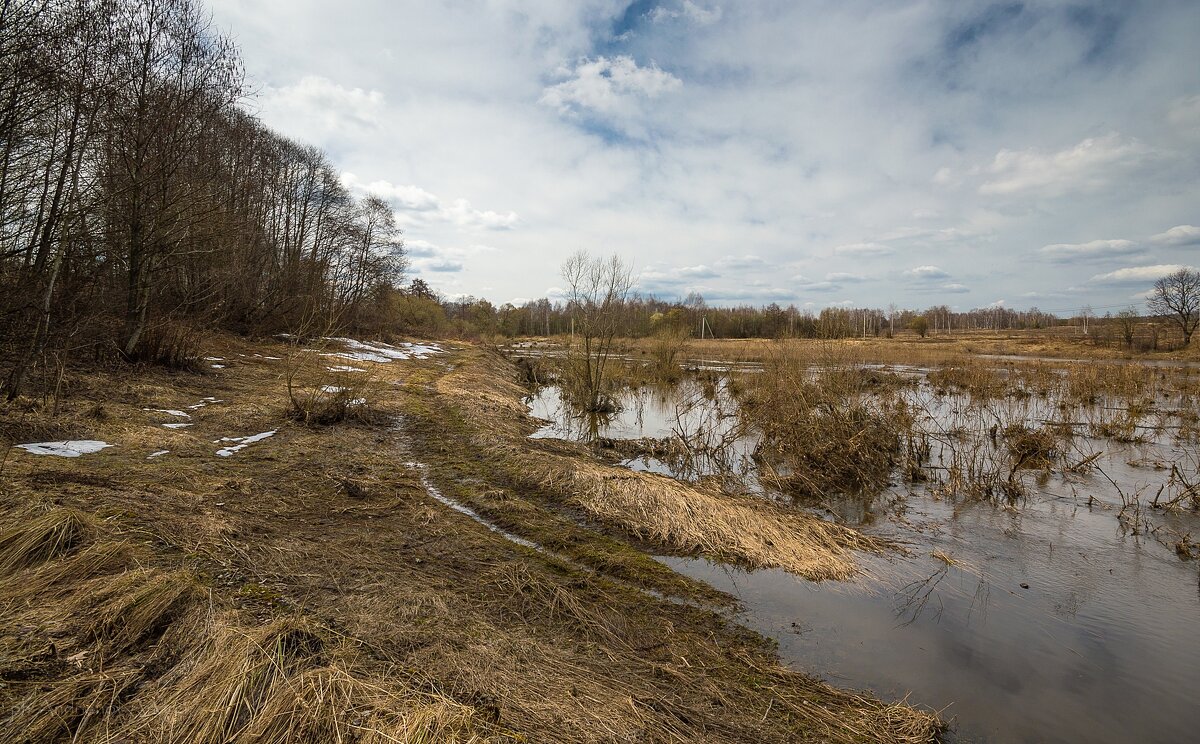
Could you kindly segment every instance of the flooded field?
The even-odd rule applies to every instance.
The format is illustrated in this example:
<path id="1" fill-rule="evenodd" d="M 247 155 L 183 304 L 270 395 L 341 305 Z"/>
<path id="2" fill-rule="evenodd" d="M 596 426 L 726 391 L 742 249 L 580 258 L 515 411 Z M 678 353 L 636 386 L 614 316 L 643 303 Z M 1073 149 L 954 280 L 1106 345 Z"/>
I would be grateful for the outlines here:
<path id="1" fill-rule="evenodd" d="M 863 575 L 850 582 L 811 583 L 777 570 L 748 571 L 702 559 L 663 557 L 663 563 L 741 598 L 746 624 L 778 641 L 782 658 L 839 686 L 862 688 L 941 711 L 959 742 L 1188 741 L 1200 734 L 1200 707 L 1194 703 L 1200 677 L 1200 593 L 1195 536 L 1200 534 L 1194 370 L 1172 376 L 1148 367 L 1120 379 L 1107 368 L 1090 373 L 1047 364 L 1017 367 L 979 366 L 969 369 L 858 366 L 864 407 L 905 419 L 900 450 L 883 486 L 798 492 L 792 468 L 804 463 L 768 457 L 767 438 L 746 411 L 757 395 L 748 384 L 720 373 L 685 378 L 679 385 L 626 389 L 618 413 L 602 418 L 574 413 L 555 386 L 543 387 L 529 401 L 531 414 L 548 421 L 534 436 L 600 440 L 619 453 L 625 465 L 686 479 L 719 478 L 723 487 L 756 493 L 893 540 L 902 550 L 885 556 L 861 555 Z"/>

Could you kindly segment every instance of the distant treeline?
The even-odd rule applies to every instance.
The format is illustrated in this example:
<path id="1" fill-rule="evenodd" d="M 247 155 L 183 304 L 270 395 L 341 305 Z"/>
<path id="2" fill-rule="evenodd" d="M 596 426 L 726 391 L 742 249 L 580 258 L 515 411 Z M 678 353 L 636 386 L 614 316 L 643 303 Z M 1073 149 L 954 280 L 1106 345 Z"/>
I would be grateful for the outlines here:
<path id="1" fill-rule="evenodd" d="M 634 297 L 623 304 L 619 319 L 622 335 L 633 337 L 652 335 L 665 326 L 685 328 L 695 337 L 742 338 L 800 337 L 805 338 L 843 338 L 857 336 L 879 336 L 910 330 L 921 318 L 929 333 L 974 329 L 1017 329 L 1054 327 L 1068 322 L 1052 314 L 1034 309 L 1019 311 L 999 307 L 957 312 L 943 305 L 921 310 L 906 309 L 826 308 L 817 312 L 773 303 L 765 306 L 710 307 L 699 295 L 694 294 L 682 301 L 668 302 L 651 297 Z M 497 308 L 485 299 L 469 298 L 442 301 L 445 313 L 460 326 L 472 326 L 480 332 L 512 336 L 564 334 L 571 332 L 572 308 L 566 303 L 540 299 L 517 306 L 508 303 Z"/>
<path id="2" fill-rule="evenodd" d="M 391 208 L 376 198 L 355 199 L 339 181 L 339 172 L 321 151 L 272 132 L 239 106 L 245 95 L 242 67 L 235 44 L 215 31 L 206 10 L 196 0 L 19 0 L 0 4 L 0 387 L 12 399 L 35 367 L 47 368 L 84 353 L 132 361 L 186 361 L 196 332 L 210 327 L 262 333 L 343 326 L 371 331 L 394 325 L 407 297 L 396 290 L 406 262 Z"/>
<path id="3" fill-rule="evenodd" d="M 698 294 L 681 301 L 669 302 L 650 297 L 633 296 L 617 309 L 619 335 L 636 338 L 671 331 L 697 338 L 803 338 L 832 339 L 886 336 L 915 333 L 923 336 L 975 331 L 1048 330 L 1102 345 L 1140 350 L 1171 349 L 1180 345 L 1179 334 L 1169 319 L 1141 315 L 1135 307 L 1098 315 L 1086 307 L 1066 318 L 1034 308 L 1020 311 L 997 306 L 957 312 L 942 304 L 924 309 L 825 308 L 817 312 L 773 303 L 765 306 L 710 307 Z M 425 333 L 455 333 L 466 336 L 551 336 L 571 333 L 574 311 L 570 304 L 543 299 L 497 307 L 485 299 L 470 297 L 455 299 L 439 299 L 439 308 L 425 316 Z M 434 296 L 419 279 L 414 282 L 422 296 Z"/>

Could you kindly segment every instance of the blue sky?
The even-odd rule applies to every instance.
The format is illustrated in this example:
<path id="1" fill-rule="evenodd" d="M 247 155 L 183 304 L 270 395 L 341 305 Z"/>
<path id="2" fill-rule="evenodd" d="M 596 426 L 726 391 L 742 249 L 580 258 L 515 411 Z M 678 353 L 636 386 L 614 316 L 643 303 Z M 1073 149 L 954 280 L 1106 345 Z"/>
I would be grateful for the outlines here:
<path id="1" fill-rule="evenodd" d="M 816 309 L 831 305 L 923 307 L 943 303 L 962 309 L 997 304 L 1064 311 L 1136 305 L 1156 278 L 1178 266 L 1200 266 L 1200 2 L 848 2 L 464 0 L 331 3 L 314 0 L 216 0 L 214 20 L 240 42 L 255 94 L 248 103 L 271 127 L 327 149 L 354 191 L 377 193 L 391 203 L 404 230 L 415 273 L 446 294 L 473 294 L 500 303 L 556 294 L 559 264 L 576 249 L 619 254 L 634 263 L 641 289 L 669 300 L 697 290 L 712 304 L 781 302 Z"/>

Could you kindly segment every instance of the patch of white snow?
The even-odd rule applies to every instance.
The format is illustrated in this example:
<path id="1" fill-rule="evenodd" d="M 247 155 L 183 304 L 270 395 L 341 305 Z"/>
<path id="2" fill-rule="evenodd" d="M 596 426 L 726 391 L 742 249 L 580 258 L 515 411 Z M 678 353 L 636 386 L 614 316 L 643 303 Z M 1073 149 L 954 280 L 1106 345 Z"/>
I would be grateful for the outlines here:
<path id="1" fill-rule="evenodd" d="M 224 457 L 228 457 L 252 444 L 272 436 L 276 434 L 277 430 L 272 430 L 258 434 L 242 437 L 223 437 L 215 442 L 236 442 L 237 444 L 231 445 L 217 450 L 216 455 Z"/>
<path id="2" fill-rule="evenodd" d="M 64 441 L 20 444 L 15 446 L 32 454 L 43 455 L 49 455 L 72 458 L 97 452 L 103 449 L 114 445 L 98 440 L 62 440 Z"/>

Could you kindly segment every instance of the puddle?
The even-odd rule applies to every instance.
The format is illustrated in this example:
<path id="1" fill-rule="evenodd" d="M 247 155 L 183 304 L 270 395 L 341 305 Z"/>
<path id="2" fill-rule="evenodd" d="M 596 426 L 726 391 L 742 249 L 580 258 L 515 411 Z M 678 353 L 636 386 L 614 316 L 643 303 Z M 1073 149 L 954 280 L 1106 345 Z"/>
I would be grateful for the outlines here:
<path id="1" fill-rule="evenodd" d="M 777 570 L 745 571 L 700 559 L 659 558 L 669 566 L 741 598 L 745 608 L 743 622 L 777 641 L 784 662 L 843 687 L 867 689 L 888 700 L 907 699 L 953 718 L 958 742 L 1068 742 L 1187 741 L 1200 729 L 1200 708 L 1194 696 L 1200 679 L 1200 580 L 1196 561 L 1181 561 L 1171 548 L 1172 535 L 1200 535 L 1200 515 L 1145 509 L 1159 535 L 1130 534 L 1117 518 L 1124 496 L 1139 492 L 1147 503 L 1175 463 L 1196 470 L 1195 444 L 1176 441 L 1171 409 L 1196 405 L 1166 390 L 1153 392 L 1160 405 L 1133 417 L 1130 431 L 1144 441 L 1120 442 L 1090 433 L 1121 419 L 1127 406 L 1106 398 L 1088 406 L 1070 405 L 1052 395 L 993 401 L 982 408 L 966 394 L 938 391 L 924 381 L 926 370 L 891 366 L 888 370 L 914 379 L 902 394 L 920 407 L 929 427 L 955 433 L 933 447 L 932 463 L 945 465 L 949 448 L 963 436 L 983 437 L 994 417 L 1036 426 L 1046 421 L 1064 422 L 1075 430 L 1076 459 L 1092 452 L 1101 471 L 1023 477 L 1029 495 L 1010 505 L 943 498 L 924 486 L 895 483 L 874 496 L 827 496 L 818 504 L 796 505 L 906 544 L 911 556 L 859 556 L 866 576 L 855 581 L 814 584 Z M 736 427 L 737 404 L 721 385 L 708 389 L 690 379 L 677 387 L 626 391 L 619 414 L 599 418 L 574 415 L 555 388 L 544 388 L 528 400 L 532 415 L 549 421 L 533 436 L 577 439 L 669 439 L 726 446 L 724 462 L 749 490 L 792 504 L 790 497 L 765 488 L 754 479 L 754 434 Z M 624 460 L 627 466 L 685 478 L 696 477 L 670 458 L 644 454 Z"/>

